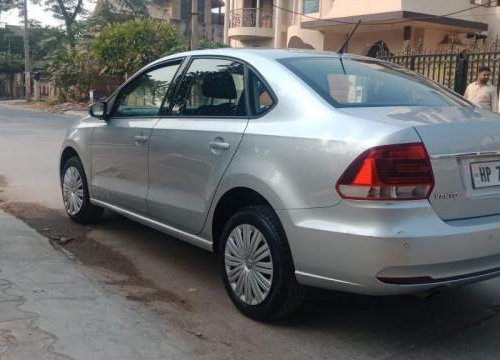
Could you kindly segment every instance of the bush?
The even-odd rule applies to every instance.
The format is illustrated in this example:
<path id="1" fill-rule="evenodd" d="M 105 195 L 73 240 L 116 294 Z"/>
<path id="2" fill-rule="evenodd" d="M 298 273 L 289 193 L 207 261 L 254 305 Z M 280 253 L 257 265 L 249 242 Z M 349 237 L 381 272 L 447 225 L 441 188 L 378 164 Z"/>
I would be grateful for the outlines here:
<path id="1" fill-rule="evenodd" d="M 93 47 L 100 70 L 100 74 L 117 75 L 131 75 L 150 62 L 162 56 L 180 51 L 185 50 L 185 45 L 175 26 L 160 20 L 147 18 L 138 18 L 118 24 L 109 25 L 103 30 L 95 41 Z"/>

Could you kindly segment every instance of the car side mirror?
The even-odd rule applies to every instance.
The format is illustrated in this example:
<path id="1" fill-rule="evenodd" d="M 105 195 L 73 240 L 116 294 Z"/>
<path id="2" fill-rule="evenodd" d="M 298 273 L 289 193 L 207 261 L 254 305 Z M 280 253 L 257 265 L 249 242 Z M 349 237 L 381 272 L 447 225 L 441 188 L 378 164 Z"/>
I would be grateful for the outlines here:
<path id="1" fill-rule="evenodd" d="M 89 107 L 89 114 L 93 117 L 94 117 L 101 119 L 105 119 L 106 117 L 107 102 L 96 102 Z"/>

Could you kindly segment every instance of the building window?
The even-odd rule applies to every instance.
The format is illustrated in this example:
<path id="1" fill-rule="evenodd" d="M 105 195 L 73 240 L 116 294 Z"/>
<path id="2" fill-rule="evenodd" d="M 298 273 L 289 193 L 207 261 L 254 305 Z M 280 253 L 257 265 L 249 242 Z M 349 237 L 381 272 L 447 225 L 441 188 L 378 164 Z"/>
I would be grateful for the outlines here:
<path id="1" fill-rule="evenodd" d="M 319 0 L 303 0 L 303 12 L 304 14 L 317 13 L 319 12 Z"/>

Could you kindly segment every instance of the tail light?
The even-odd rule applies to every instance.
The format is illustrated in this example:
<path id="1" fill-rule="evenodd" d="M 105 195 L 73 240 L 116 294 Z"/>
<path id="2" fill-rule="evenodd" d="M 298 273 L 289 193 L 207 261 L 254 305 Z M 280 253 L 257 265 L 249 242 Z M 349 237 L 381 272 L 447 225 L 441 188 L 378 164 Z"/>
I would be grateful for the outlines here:
<path id="1" fill-rule="evenodd" d="M 347 168 L 336 184 L 336 188 L 341 197 L 347 199 L 374 200 L 412 200 L 428 198 L 434 185 L 434 179 L 428 154 L 422 143 L 410 143 L 375 147 L 364 152 Z"/>

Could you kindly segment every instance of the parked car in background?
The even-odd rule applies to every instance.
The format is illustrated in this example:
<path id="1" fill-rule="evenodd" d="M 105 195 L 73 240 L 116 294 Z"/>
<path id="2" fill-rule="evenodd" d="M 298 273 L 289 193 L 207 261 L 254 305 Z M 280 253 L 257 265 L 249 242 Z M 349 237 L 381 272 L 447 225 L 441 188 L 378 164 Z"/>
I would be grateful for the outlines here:
<path id="1" fill-rule="evenodd" d="M 479 109 L 458 96 L 419 76 L 379 60 L 355 56 L 297 50 L 221 49 L 181 53 L 158 60 L 138 72 L 106 101 L 91 105 L 90 114 L 69 131 L 62 147 L 60 170 L 63 199 L 68 215 L 78 223 L 98 222 L 105 208 L 216 253 L 226 291 L 238 309 L 254 319 L 269 320 L 288 314 L 300 306 L 304 285 L 371 295 L 391 295 L 413 293 L 488 279 L 500 275 L 500 116 Z"/>

